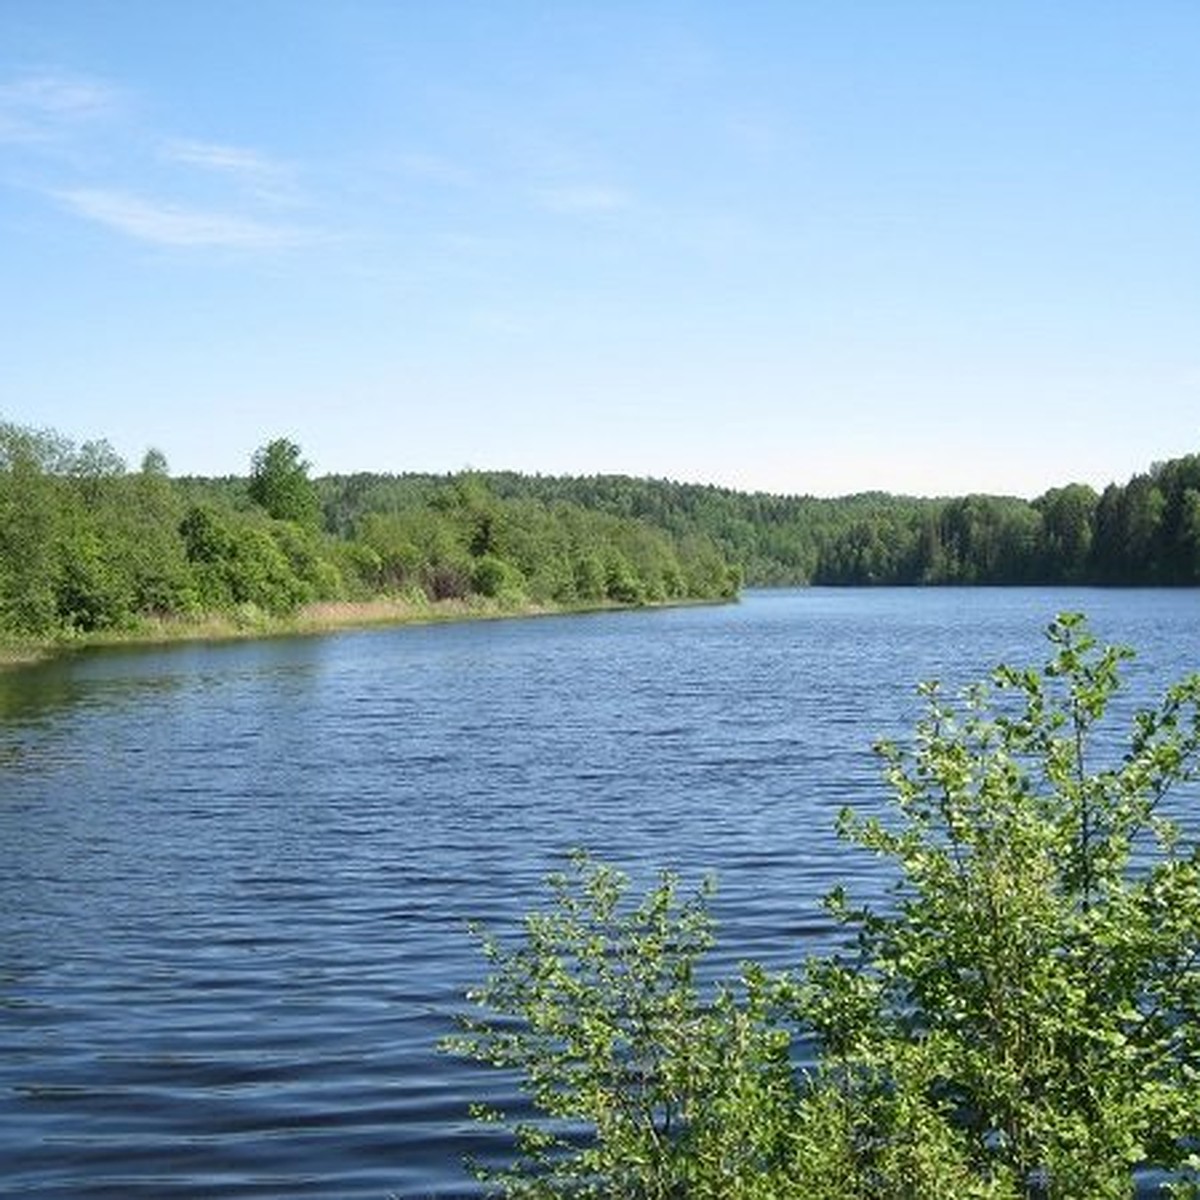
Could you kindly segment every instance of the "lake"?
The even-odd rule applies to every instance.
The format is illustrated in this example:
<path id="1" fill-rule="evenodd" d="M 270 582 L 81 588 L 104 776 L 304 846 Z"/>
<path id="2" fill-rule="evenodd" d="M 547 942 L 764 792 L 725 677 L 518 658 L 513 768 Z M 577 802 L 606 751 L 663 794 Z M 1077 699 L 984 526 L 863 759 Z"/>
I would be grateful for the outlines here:
<path id="1" fill-rule="evenodd" d="M 449 1197 L 474 1195 L 460 1157 L 487 1145 L 465 1114 L 469 1100 L 505 1098 L 485 1070 L 434 1053 L 482 964 L 463 926 L 478 917 L 504 929 L 542 900 L 541 878 L 578 845 L 646 880 L 661 865 L 694 879 L 717 872 L 723 970 L 747 955 L 785 966 L 830 939 L 819 897 L 837 881 L 859 897 L 879 897 L 884 884 L 873 861 L 838 845 L 831 826 L 842 804 L 880 805 L 885 796 L 870 746 L 878 735 L 903 735 L 918 712 L 916 681 L 970 682 L 1001 660 L 1023 665 L 1047 657 L 1042 631 L 1056 611 L 1085 609 L 1099 637 L 1137 646 L 1130 693 L 1143 699 L 1200 663 L 1200 595 L 1187 591 L 813 589 L 747 593 L 741 604 L 366 631 L 310 638 L 90 652 L 0 679 L 0 1191 L 19 1196 L 124 1197 L 216 1196 Z"/>

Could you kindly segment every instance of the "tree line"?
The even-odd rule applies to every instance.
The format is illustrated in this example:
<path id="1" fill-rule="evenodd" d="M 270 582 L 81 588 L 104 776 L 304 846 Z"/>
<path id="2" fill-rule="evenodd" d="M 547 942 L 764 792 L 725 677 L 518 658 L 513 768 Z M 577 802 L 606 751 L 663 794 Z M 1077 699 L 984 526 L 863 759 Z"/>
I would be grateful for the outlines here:
<path id="1" fill-rule="evenodd" d="M 753 585 L 1092 584 L 1117 585 L 1200 585 L 1200 454 L 1172 459 L 1098 493 L 1086 484 L 1068 483 L 1033 500 L 985 495 L 931 499 L 868 493 L 836 499 L 737 492 L 719 487 L 607 475 L 560 477 L 493 472 L 328 475 L 313 479 L 296 443 L 280 437 L 255 451 L 245 477 L 171 477 L 165 457 L 152 449 L 132 472 L 106 441 L 75 443 L 59 434 L 0 422 L 0 633 L 37 636 L 135 626 L 144 617 L 247 611 L 286 615 L 307 602 L 404 595 L 432 600 L 487 598 L 502 604 L 626 604 L 734 596 L 743 580 Z"/>
<path id="2" fill-rule="evenodd" d="M 868 493 L 833 499 L 738 492 L 720 487 L 616 476 L 550 477 L 494 472 L 479 477 L 497 496 L 571 503 L 648 523 L 677 537 L 701 535 L 712 540 L 728 560 L 739 564 L 749 585 L 862 585 L 985 584 L 1200 585 L 1200 455 L 1193 454 L 1154 465 L 1123 484 L 1111 483 L 1100 493 L 1083 483 L 1055 487 L 1033 500 L 991 495 L 927 498 Z M 323 481 L 329 513 L 352 513 L 360 502 L 396 502 L 434 479 L 427 476 L 353 476 Z"/>
<path id="3" fill-rule="evenodd" d="M 104 630 L 135 629 L 149 617 L 198 617 L 213 613 L 286 616 L 306 603 L 398 596 L 420 601 L 488 599 L 499 606 L 625 604 L 731 597 L 741 580 L 710 538 L 700 534 L 678 538 L 645 522 L 573 503 L 499 496 L 476 474 L 449 475 L 409 493 L 405 504 L 360 504 L 351 512 L 332 506 L 330 481 L 314 481 L 296 443 L 281 437 L 255 451 L 246 477 L 172 478 L 164 455 L 152 449 L 133 472 L 105 440 L 77 444 L 55 432 L 0 423 L 0 635 L 41 637 Z"/>

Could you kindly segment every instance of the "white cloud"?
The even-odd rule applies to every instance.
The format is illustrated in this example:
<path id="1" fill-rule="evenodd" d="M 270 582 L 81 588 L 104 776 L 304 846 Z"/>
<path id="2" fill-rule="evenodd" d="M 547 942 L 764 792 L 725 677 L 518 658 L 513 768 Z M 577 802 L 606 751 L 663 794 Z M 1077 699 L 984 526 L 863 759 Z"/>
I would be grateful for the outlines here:
<path id="1" fill-rule="evenodd" d="M 215 247 L 252 250 L 285 248 L 307 240 L 303 231 L 232 214 L 194 209 L 148 199 L 124 192 L 102 189 L 75 189 L 56 193 L 57 199 L 73 212 L 136 239 L 159 245 L 181 247 Z"/>
<path id="2" fill-rule="evenodd" d="M 121 94 L 110 85 L 98 80 L 55 72 L 26 74 L 0 86 L 0 141 L 17 142 L 39 142 L 48 140 L 79 123 L 112 115 L 121 107 Z"/>
<path id="3" fill-rule="evenodd" d="M 293 169 L 252 149 L 233 145 L 181 139 L 174 139 L 165 143 L 162 151 L 163 157 L 173 163 L 228 176 L 261 199 L 277 203 L 293 203 L 297 197 Z"/>
<path id="4" fill-rule="evenodd" d="M 10 146 L 13 163 L 26 160 L 14 175 L 68 212 L 139 241 L 161 246 L 222 248 L 255 251 L 280 249 L 315 241 L 314 231 L 275 218 L 279 209 L 303 203 L 293 166 L 238 144 L 168 137 L 143 127 L 129 93 L 101 80 L 61 70 L 42 70 L 0 79 L 0 146 Z M 112 186 L 118 172 L 125 184 Z M 146 158 L 149 149 L 157 163 Z"/>
<path id="5" fill-rule="evenodd" d="M 535 193 L 535 198 L 541 206 L 553 212 L 568 214 L 605 214 L 624 210 L 632 207 L 632 199 L 628 193 L 618 188 L 600 185 L 578 185 L 543 189 Z"/>

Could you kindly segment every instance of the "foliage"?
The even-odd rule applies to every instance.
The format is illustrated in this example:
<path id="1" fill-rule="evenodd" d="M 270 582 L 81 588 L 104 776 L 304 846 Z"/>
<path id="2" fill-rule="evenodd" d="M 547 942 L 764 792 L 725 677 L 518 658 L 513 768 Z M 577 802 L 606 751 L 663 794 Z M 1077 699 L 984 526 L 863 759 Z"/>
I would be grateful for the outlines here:
<path id="1" fill-rule="evenodd" d="M 0 560 L 0 624 L 5 630 L 42 635 L 54 627 L 57 616 L 56 578 L 57 564 L 54 553 L 54 537 L 60 514 L 58 498 L 46 471 L 58 448 L 47 435 L 6 425 L 0 426 Z"/>
<path id="2" fill-rule="evenodd" d="M 518 601 L 524 597 L 524 581 L 519 571 L 506 560 L 490 554 L 485 554 L 475 560 L 472 573 L 472 586 L 477 593 L 489 598 Z"/>
<path id="3" fill-rule="evenodd" d="M 1123 757 L 1106 753 L 1098 729 L 1118 684 L 1123 650 L 1098 648 L 1078 616 L 1063 616 L 1048 631 L 1056 653 L 1044 673 L 1000 668 L 994 678 L 995 695 L 974 688 L 958 708 L 929 686 L 913 749 L 882 745 L 898 821 L 890 825 L 844 813 L 841 831 L 857 844 L 892 861 L 899 873 L 895 910 L 886 915 L 850 908 L 840 893 L 831 897 L 832 910 L 858 934 L 855 956 L 810 964 L 797 1011 L 817 1033 L 849 1103 L 869 1111 L 880 1090 L 906 1083 L 913 1071 L 928 1079 L 921 1115 L 963 1135 L 962 1149 L 976 1177 L 1017 1193 L 1039 1179 L 1038 1192 L 1050 1197 L 1128 1196 L 1131 1168 L 1142 1162 L 1177 1168 L 1200 1119 L 1200 860 L 1161 811 L 1172 786 L 1196 779 L 1200 742 L 1200 676 L 1170 688 L 1159 708 L 1138 712 Z M 868 1138 L 886 1144 L 889 1118 L 867 1123 Z"/>
<path id="4" fill-rule="evenodd" d="M 254 452 L 248 490 L 250 498 L 276 520 L 290 521 L 302 526 L 316 528 L 320 522 L 320 502 L 317 492 L 308 475 L 309 465 L 301 459 L 299 446 L 285 438 L 277 438 Z"/>
<path id="5" fill-rule="evenodd" d="M 554 1122 L 521 1126 L 522 1159 L 492 1177 L 511 1195 L 798 1196 L 851 1200 L 882 1196 L 1070 1200 L 1129 1197 L 1140 1166 L 1175 1172 L 1174 1193 L 1196 1196 L 1200 1123 L 1200 850 L 1167 813 L 1172 790 L 1200 779 L 1200 675 L 1171 687 L 1157 706 L 1138 711 L 1121 746 L 1105 721 L 1127 651 L 1098 647 L 1079 615 L 1064 615 L 1049 627 L 1052 658 L 1043 670 L 1002 668 L 955 703 L 930 684 L 911 746 L 879 746 L 892 796 L 890 819 L 843 814 L 840 833 L 894 868 L 895 901 L 885 912 L 853 907 L 839 888 L 827 902 L 852 938 L 845 949 L 777 979 L 749 967 L 747 988 L 701 995 L 695 983 L 697 960 L 712 940 L 702 898 L 677 910 L 669 876 L 630 914 L 619 909 L 620 878 L 584 860 L 554 883 L 556 909 L 528 919 L 525 943 L 514 950 L 484 941 L 495 974 L 473 997 L 484 1008 L 454 1045 L 461 1052 L 523 1073 L 531 1103 Z M 813 1069 L 795 1076 L 787 1067 L 791 1034 L 818 1054 Z"/>
<path id="6" fill-rule="evenodd" d="M 692 540 L 725 563 L 737 564 L 750 584 L 912 585 L 917 584 L 1200 584 L 1200 455 L 1188 455 L 1153 466 L 1122 485 L 1112 484 L 1099 496 L 1087 485 L 1069 482 L 1030 502 L 1016 497 L 977 495 L 932 499 L 869 493 L 826 500 L 804 495 L 745 494 L 719 487 L 608 475 L 549 477 L 502 472 L 472 473 L 473 485 L 486 490 L 494 507 L 523 502 L 550 508 L 567 504 L 662 532 L 670 538 L 688 578 L 685 544 Z M 362 513 L 420 507 L 450 484 L 445 476 L 415 475 L 329 477 L 319 482 L 326 510 L 337 527 L 350 528 Z"/>
<path id="7" fill-rule="evenodd" d="M 1099 494 L 1078 483 L 1051 490 L 1035 501 L 989 496 L 925 499 L 870 493 L 836 499 L 739 493 L 724 488 L 613 476 L 551 477 L 472 471 L 449 475 L 352 475 L 311 479 L 298 444 L 279 437 L 254 452 L 249 477 L 171 479 L 162 453 L 150 450 L 134 475 L 104 440 L 75 445 L 59 434 L 0 423 L 0 633 L 44 637 L 136 625 L 142 618 L 243 606 L 282 614 L 312 599 L 422 594 L 431 599 L 486 598 L 504 604 L 631 605 L 677 600 L 734 598 L 743 584 L 821 583 L 839 585 L 1069 583 L 1200 585 L 1200 455 L 1172 459 Z M 207 513 L 224 550 L 200 549 L 184 522 L 196 509 Z"/>
<path id="8" fill-rule="evenodd" d="M 220 612 L 253 622 L 265 614 L 286 615 L 309 601 L 394 595 L 436 600 L 481 597 L 500 605 L 622 602 L 736 595 L 736 576 L 708 541 L 680 548 L 670 535 L 635 521 L 566 504 L 502 498 L 475 472 L 442 478 L 435 485 L 380 489 L 370 476 L 354 477 L 326 506 L 336 533 L 322 529 L 322 496 L 296 443 L 278 438 L 255 452 L 249 478 L 172 479 L 162 452 L 149 450 L 133 475 L 105 441 L 75 445 L 58 434 L 0 423 L 0 636 L 52 638 L 99 630 L 136 628 L 143 619 Z"/>
<path id="9" fill-rule="evenodd" d="M 471 999 L 502 1018 L 463 1018 L 461 1033 L 447 1042 L 450 1049 L 523 1074 L 531 1101 L 550 1121 L 512 1121 L 520 1158 L 511 1166 L 476 1171 L 514 1197 L 615 1196 L 661 1200 L 673 1196 L 773 1195 L 767 1188 L 786 1147 L 780 1138 L 791 1091 L 785 1039 L 766 1020 L 763 988 L 753 983 L 744 1003 L 727 990 L 702 1004 L 695 965 L 713 941 L 705 887 L 681 902 L 676 877 L 665 873 L 636 907 L 626 904 L 627 879 L 577 853 L 568 870 L 550 877 L 554 908 L 525 919 L 525 943 L 512 950 L 485 934 L 481 944 L 494 973 Z M 480 1119 L 505 1122 L 504 1113 L 481 1109 Z"/>

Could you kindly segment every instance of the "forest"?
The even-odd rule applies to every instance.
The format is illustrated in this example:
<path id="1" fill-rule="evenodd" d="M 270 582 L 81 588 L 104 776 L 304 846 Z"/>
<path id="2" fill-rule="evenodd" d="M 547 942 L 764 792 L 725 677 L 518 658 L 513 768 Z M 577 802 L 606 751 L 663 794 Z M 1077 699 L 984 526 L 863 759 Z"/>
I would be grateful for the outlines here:
<path id="1" fill-rule="evenodd" d="M 489 611 L 637 604 L 734 597 L 741 576 L 702 532 L 676 536 L 645 521 L 563 500 L 497 495 L 480 476 L 464 472 L 415 489 L 403 505 L 384 502 L 331 512 L 329 481 L 314 481 L 296 443 L 280 437 L 252 453 L 246 477 L 172 478 L 164 454 L 152 449 L 132 472 L 106 441 L 76 443 L 57 433 L 0 422 L 0 636 L 42 639 L 114 631 L 136 632 L 149 621 L 187 621 L 218 613 L 248 624 L 260 616 L 285 617 L 308 604 L 399 596 L 421 604 L 452 600 L 489 605 Z"/>
<path id="2" fill-rule="evenodd" d="M 1153 465 L 1122 484 L 1110 483 L 1100 494 L 1087 484 L 1068 482 L 1032 500 L 988 495 L 920 499 L 874 492 L 833 499 L 742 493 L 718 487 L 607 476 L 559 478 L 493 472 L 479 477 L 498 497 L 568 501 L 611 514 L 639 519 L 678 537 L 699 533 L 711 538 L 728 560 L 740 565 L 747 585 L 1049 585 L 1062 584 L 1164 586 L 1200 584 L 1200 455 L 1193 454 Z M 419 478 L 352 477 L 322 481 L 331 519 L 353 511 L 365 496 L 372 505 L 421 485 Z"/>
<path id="3" fill-rule="evenodd" d="M 919 498 L 870 493 L 835 499 L 743 493 L 717 487 L 607 475 L 560 477 L 494 472 L 329 475 L 313 478 L 297 444 L 282 436 L 252 452 L 245 477 L 172 477 L 164 454 L 152 449 L 132 471 L 105 440 L 77 444 L 59 433 L 0 422 L 0 635 L 41 638 L 137 628 L 148 619 L 190 619 L 211 613 L 287 615 L 310 603 L 398 596 L 429 602 L 482 600 L 500 608 L 623 605 L 734 597 L 741 586 L 1003 584 L 1192 585 L 1200 583 L 1200 455 L 1172 459 L 1098 493 L 1085 483 L 1066 483 L 1031 501 L 1010 497 Z"/>

